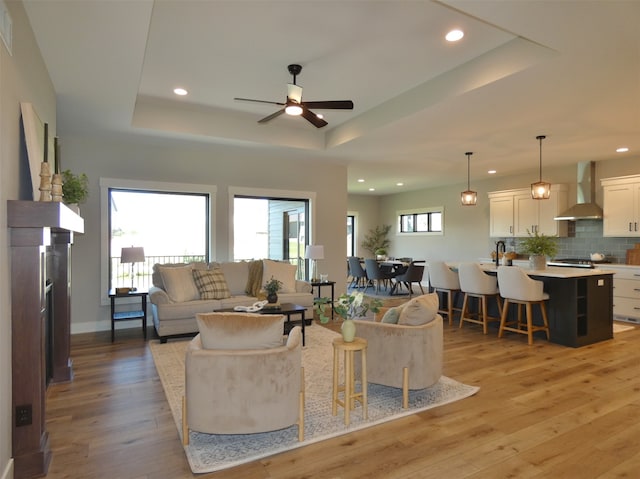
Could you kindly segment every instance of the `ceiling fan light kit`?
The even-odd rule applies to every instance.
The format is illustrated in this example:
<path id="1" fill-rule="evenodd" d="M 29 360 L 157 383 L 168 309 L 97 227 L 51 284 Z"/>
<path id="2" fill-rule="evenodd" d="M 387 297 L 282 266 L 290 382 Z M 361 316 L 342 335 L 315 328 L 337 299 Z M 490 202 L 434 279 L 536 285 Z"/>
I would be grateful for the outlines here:
<path id="1" fill-rule="evenodd" d="M 293 77 L 293 83 L 287 84 L 287 97 L 284 103 L 271 101 L 242 98 L 233 98 L 236 100 L 272 104 L 284 107 L 283 108 L 268 116 L 258 120 L 258 123 L 266 123 L 275 118 L 285 113 L 292 116 L 301 116 L 318 128 L 322 128 L 328 124 L 320 115 L 313 113 L 309 108 L 320 109 L 335 109 L 352 110 L 354 106 L 352 100 L 332 101 L 322 101 L 302 102 L 302 87 L 296 84 L 296 77 L 302 71 L 302 66 L 298 64 L 291 64 L 287 66 L 289 72 Z"/>
<path id="2" fill-rule="evenodd" d="M 474 152 L 466 152 L 468 170 L 467 175 L 467 190 L 461 193 L 461 201 L 463 206 L 475 206 L 477 203 L 477 192 L 470 190 L 470 157 Z"/>
<path id="3" fill-rule="evenodd" d="M 550 198 L 551 184 L 546 182 L 542 181 L 542 140 L 547 137 L 543 135 L 540 135 L 535 138 L 539 140 L 540 148 L 539 171 L 539 181 L 531 184 L 531 191 L 532 199 L 541 200 Z"/>

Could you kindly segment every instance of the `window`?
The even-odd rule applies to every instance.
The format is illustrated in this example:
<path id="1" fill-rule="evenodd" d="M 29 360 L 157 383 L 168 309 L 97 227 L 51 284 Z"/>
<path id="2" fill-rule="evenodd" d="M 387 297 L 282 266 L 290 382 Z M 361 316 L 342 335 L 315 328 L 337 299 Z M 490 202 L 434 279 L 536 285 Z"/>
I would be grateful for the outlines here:
<path id="1" fill-rule="evenodd" d="M 110 289 L 123 286 L 147 289 L 152 284 L 151 277 L 153 265 L 157 263 L 177 263 L 195 261 L 209 261 L 212 244 L 212 234 L 215 188 L 210 186 L 171 184 L 123 180 L 101 179 L 101 213 L 105 219 L 102 235 L 103 243 L 102 283 L 106 302 L 106 292 Z M 129 264 L 120 262 L 122 247 L 144 247 L 144 262 Z"/>
<path id="2" fill-rule="evenodd" d="M 264 258 L 286 261 L 297 266 L 297 279 L 305 279 L 308 271 L 308 262 L 305 258 L 305 249 L 307 244 L 312 244 L 310 233 L 311 225 L 309 221 L 313 207 L 314 194 L 279 190 L 230 187 L 229 191 L 233 226 L 231 239 L 232 251 L 230 256 L 236 261 Z"/>
<path id="3" fill-rule="evenodd" d="M 443 207 L 436 208 L 425 208 L 417 210 L 402 211 L 398 213 L 398 233 L 403 234 L 425 234 L 427 233 L 442 234 L 443 230 Z"/>
<path id="4" fill-rule="evenodd" d="M 355 246 L 355 215 L 348 215 L 347 218 L 347 257 L 354 256 L 356 251 Z"/>

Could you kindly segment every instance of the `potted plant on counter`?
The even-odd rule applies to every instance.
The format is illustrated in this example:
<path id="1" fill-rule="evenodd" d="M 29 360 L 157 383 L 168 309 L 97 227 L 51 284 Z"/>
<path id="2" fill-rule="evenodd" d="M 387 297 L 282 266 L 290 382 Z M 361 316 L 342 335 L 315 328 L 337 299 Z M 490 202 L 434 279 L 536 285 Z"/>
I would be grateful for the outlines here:
<path id="1" fill-rule="evenodd" d="M 546 267 L 547 258 L 553 258 L 557 253 L 558 248 L 556 236 L 548 236 L 543 234 L 539 234 L 537 231 L 533 234 L 527 230 L 529 236 L 520 241 L 520 248 L 522 252 L 529 255 L 529 266 L 531 269 L 538 270 L 545 269 Z"/>

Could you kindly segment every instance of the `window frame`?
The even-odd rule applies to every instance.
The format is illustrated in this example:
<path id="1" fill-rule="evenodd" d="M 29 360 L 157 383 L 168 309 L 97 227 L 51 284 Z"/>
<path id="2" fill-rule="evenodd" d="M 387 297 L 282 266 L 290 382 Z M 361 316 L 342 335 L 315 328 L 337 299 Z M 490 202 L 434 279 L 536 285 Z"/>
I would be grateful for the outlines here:
<path id="1" fill-rule="evenodd" d="M 440 236 L 444 235 L 445 227 L 445 210 L 444 206 L 435 206 L 431 207 L 416 208 L 407 210 L 397 210 L 396 215 L 397 219 L 396 224 L 396 234 L 399 236 Z M 410 231 L 412 232 L 402 231 L 402 219 L 406 216 L 414 216 L 414 218 L 420 215 L 428 214 L 429 215 L 434 213 L 439 213 L 441 216 L 441 223 L 442 227 L 440 231 Z"/>
<path id="2" fill-rule="evenodd" d="M 200 194 L 208 197 L 209 223 L 207 253 L 210 259 L 214 257 L 215 245 L 216 213 L 216 204 L 217 186 L 183 183 L 165 182 L 108 178 L 100 178 L 99 182 L 100 190 L 100 271 L 101 293 L 101 305 L 106 306 L 110 304 L 110 300 L 108 296 L 110 267 L 109 248 L 110 231 L 109 216 L 110 207 L 109 198 L 109 190 L 111 189 L 168 193 L 187 194 Z"/>

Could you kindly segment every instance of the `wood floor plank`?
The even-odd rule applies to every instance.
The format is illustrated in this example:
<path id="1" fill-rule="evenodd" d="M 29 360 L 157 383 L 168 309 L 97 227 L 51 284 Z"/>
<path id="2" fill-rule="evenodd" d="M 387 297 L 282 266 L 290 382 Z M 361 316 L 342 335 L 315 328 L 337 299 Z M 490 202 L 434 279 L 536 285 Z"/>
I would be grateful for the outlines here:
<path id="1" fill-rule="evenodd" d="M 481 387 L 479 393 L 468 399 L 216 473 L 194 476 L 190 470 L 149 350 L 138 329 L 119 330 L 114 344 L 108 332 L 72 336 L 73 382 L 51 385 L 47 392 L 47 424 L 53 456 L 47 479 L 180 479 L 186 478 L 283 479 L 346 479 L 366 477 L 390 479 L 467 478 L 610 478 L 637 477 L 640 466 L 640 347 L 640 328 L 615 335 L 613 340 L 581 348 L 566 348 L 537 339 L 530 348 L 523 337 L 511 334 L 501 339 L 470 326 L 459 330 L 457 324 L 444 330 L 444 374 L 460 381 Z M 340 327 L 337 321 L 328 326 L 333 329 Z"/>

